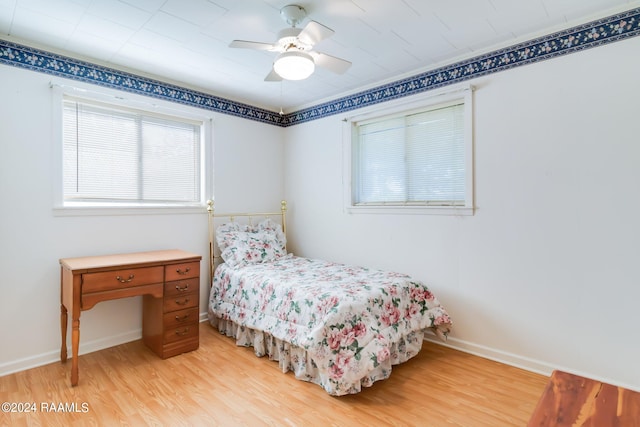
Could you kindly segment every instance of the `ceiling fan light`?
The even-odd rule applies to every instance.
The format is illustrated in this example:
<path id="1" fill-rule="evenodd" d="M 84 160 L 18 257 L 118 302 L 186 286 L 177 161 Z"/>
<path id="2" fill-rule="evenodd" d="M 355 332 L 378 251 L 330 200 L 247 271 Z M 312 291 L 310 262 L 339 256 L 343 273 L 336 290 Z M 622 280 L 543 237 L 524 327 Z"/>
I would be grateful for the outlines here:
<path id="1" fill-rule="evenodd" d="M 288 51 L 280 54 L 274 61 L 274 71 L 284 79 L 289 80 L 302 80 L 307 78 L 314 72 L 315 66 L 313 58 L 307 53 L 299 51 Z"/>

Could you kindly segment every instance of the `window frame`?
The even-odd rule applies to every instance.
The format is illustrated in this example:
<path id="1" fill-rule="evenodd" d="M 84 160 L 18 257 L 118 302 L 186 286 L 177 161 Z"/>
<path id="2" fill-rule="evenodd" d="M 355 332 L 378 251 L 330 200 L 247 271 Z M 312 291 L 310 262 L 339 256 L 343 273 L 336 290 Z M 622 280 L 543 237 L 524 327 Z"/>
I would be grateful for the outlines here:
<path id="1" fill-rule="evenodd" d="M 206 200 L 213 198 L 213 118 L 210 113 L 196 108 L 116 90 L 79 85 L 68 86 L 51 82 L 53 119 L 52 123 L 53 137 L 52 157 L 53 161 L 53 212 L 55 216 L 118 215 L 193 213 L 202 213 L 206 205 Z M 77 100 L 85 99 L 89 102 L 100 103 L 129 110 L 134 109 L 148 112 L 152 115 L 164 115 L 202 123 L 202 128 L 200 192 L 200 200 L 196 203 L 173 203 L 169 204 L 148 202 L 144 203 L 110 202 L 65 202 L 63 183 L 63 104 L 65 97 Z"/>
<path id="2" fill-rule="evenodd" d="M 412 96 L 410 103 L 405 99 L 386 102 L 384 107 L 376 106 L 361 110 L 359 114 L 343 119 L 343 203 L 345 212 L 351 214 L 425 214 L 448 215 L 473 215 L 475 211 L 474 200 L 474 180 L 473 159 L 474 155 L 473 132 L 473 96 L 474 86 L 467 85 L 456 88 L 444 90 L 420 95 Z M 464 205 L 454 206 L 447 206 L 424 204 L 377 204 L 355 205 L 354 200 L 354 146 L 357 142 L 354 137 L 354 127 L 360 122 L 382 119 L 395 115 L 403 115 L 418 111 L 427 111 L 457 102 L 464 103 L 464 129 L 465 201 Z"/>

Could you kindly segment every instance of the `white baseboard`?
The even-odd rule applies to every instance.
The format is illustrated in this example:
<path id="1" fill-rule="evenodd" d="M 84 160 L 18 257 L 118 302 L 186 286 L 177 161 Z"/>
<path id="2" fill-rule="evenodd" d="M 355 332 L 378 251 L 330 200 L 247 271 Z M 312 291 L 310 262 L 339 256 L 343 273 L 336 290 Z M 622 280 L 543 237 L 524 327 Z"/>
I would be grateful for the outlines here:
<path id="1" fill-rule="evenodd" d="M 455 338 L 449 336 L 445 343 L 434 335 L 426 334 L 424 340 L 428 341 L 458 350 L 467 353 L 498 362 L 543 375 L 550 376 L 553 370 L 558 368 L 544 362 L 507 352 L 476 344 Z"/>
<path id="2" fill-rule="evenodd" d="M 576 370 L 569 367 L 550 364 L 542 361 L 476 344 L 455 338 L 449 336 L 445 343 L 436 336 L 427 332 L 423 340 L 430 342 L 484 358 L 549 377 L 554 370 L 558 370 L 622 387 L 636 391 L 640 391 L 637 385 L 628 384 L 623 382 L 591 373 Z"/>
<path id="3" fill-rule="evenodd" d="M 60 348 L 36 355 L 0 364 L 0 377 L 10 374 L 56 362 L 60 362 Z M 142 338 L 142 329 L 137 329 L 125 333 L 86 342 L 80 340 L 79 355 L 85 354 L 137 340 Z M 205 312 L 199 314 L 200 322 L 204 322 L 208 321 L 208 314 Z M 72 359 L 72 353 L 70 345 L 70 338 L 68 335 L 67 340 L 69 346 L 67 350 L 68 359 Z"/>
<path id="4" fill-rule="evenodd" d="M 56 362 L 60 362 L 60 348 L 55 350 L 5 363 L 0 366 L 0 376 L 2 376 L 40 366 Z M 86 342 L 80 341 L 78 354 L 81 355 L 140 339 L 142 336 L 142 329 L 137 329 L 125 333 Z M 73 358 L 70 345 L 67 349 L 68 360 Z M 70 344 L 70 337 L 67 337 L 67 343 Z"/>

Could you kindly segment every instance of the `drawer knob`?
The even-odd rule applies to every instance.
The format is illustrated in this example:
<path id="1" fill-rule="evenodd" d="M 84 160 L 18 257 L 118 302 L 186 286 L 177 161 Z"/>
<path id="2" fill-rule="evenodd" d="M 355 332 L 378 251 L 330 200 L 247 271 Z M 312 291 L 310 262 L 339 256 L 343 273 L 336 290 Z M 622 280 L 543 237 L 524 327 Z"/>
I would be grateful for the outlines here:
<path id="1" fill-rule="evenodd" d="M 189 298 L 185 298 L 182 301 L 178 299 L 175 300 L 175 303 L 178 305 L 185 305 L 189 302 Z"/>
<path id="2" fill-rule="evenodd" d="M 185 330 L 179 331 L 181 330 L 176 330 L 176 335 L 181 336 L 182 336 L 186 335 L 189 331 L 189 327 L 187 327 L 183 329 Z"/>
<path id="3" fill-rule="evenodd" d="M 116 280 L 117 280 L 121 283 L 127 283 L 132 281 L 134 277 L 134 274 L 130 274 L 128 278 L 126 279 L 125 279 L 118 275 L 117 277 L 116 275 Z"/>
<path id="4" fill-rule="evenodd" d="M 188 290 L 189 284 L 187 284 L 183 287 L 180 287 L 180 285 L 176 285 L 176 290 L 180 292 L 184 292 L 184 291 Z"/>
<path id="5" fill-rule="evenodd" d="M 183 270 L 179 268 L 175 270 L 180 275 L 185 275 L 189 273 L 190 269 L 189 267 L 188 267 Z"/>
<path id="6" fill-rule="evenodd" d="M 176 314 L 175 318 L 177 322 L 178 321 L 181 322 L 186 320 L 189 316 L 189 314 L 187 314 L 183 316 L 177 316 Z"/>

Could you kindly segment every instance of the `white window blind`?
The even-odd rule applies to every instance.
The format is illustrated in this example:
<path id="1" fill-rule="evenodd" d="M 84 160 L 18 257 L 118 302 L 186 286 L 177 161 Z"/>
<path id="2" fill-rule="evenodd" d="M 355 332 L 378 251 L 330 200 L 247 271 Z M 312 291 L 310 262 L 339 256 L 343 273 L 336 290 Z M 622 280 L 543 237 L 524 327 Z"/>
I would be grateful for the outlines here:
<path id="1" fill-rule="evenodd" d="M 460 102 L 431 109 L 393 115 L 354 124 L 354 140 L 352 158 L 354 162 L 352 170 L 354 183 L 353 192 L 354 205 L 411 205 L 464 206 L 466 191 L 464 102 Z"/>
<path id="2" fill-rule="evenodd" d="M 202 171 L 201 153 L 202 143 L 202 122 L 77 99 L 65 98 L 63 102 L 63 197 L 65 202 L 77 202 L 146 205 L 185 205 L 196 204 L 201 201 Z"/>

